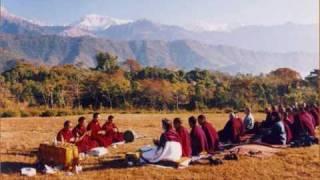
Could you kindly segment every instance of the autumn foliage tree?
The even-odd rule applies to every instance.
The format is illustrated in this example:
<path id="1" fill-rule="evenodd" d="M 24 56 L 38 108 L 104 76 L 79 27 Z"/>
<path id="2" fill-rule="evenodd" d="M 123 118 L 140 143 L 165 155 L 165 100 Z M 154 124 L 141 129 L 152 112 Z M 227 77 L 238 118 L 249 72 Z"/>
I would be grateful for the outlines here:
<path id="1" fill-rule="evenodd" d="M 119 65 L 117 57 L 107 53 L 98 53 L 97 58 L 97 66 L 94 70 L 74 65 L 43 66 L 33 65 L 25 61 L 18 62 L 15 67 L 2 73 L 0 77 L 0 108 L 6 108 L 11 103 L 35 107 L 79 109 L 99 109 L 103 108 L 112 109 L 144 109 L 167 110 L 187 110 L 219 108 L 231 108 L 241 110 L 247 105 L 260 110 L 269 104 L 281 103 L 288 104 L 296 102 L 318 102 L 320 97 L 317 92 L 318 69 L 314 71 L 304 80 L 296 71 L 286 68 L 281 68 L 264 75 L 244 75 L 240 74 L 233 76 L 219 72 L 212 72 L 207 70 L 195 69 L 187 72 L 180 70 L 170 70 L 165 68 L 151 67 L 141 67 L 137 61 L 129 59 Z"/>

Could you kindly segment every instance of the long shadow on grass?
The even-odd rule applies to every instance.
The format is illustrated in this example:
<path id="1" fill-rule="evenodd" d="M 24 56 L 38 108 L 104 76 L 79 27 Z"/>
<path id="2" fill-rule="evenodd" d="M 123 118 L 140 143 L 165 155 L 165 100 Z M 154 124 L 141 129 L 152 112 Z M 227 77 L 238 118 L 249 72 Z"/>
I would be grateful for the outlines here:
<path id="1" fill-rule="evenodd" d="M 94 171 L 98 170 L 113 169 L 127 169 L 137 167 L 142 167 L 140 166 L 128 166 L 127 161 L 124 159 L 117 159 L 113 160 L 109 160 L 101 162 L 98 165 L 90 167 L 87 167 L 82 170 L 87 171 Z M 154 165 L 159 165 L 164 167 L 168 167 L 175 168 L 177 164 L 173 162 L 165 161 L 163 161 L 156 164 Z M 143 166 L 147 166 L 147 163 L 146 165 Z"/>
<path id="2" fill-rule="evenodd" d="M 93 171 L 97 170 L 112 169 L 120 169 L 129 168 L 129 166 L 127 164 L 126 160 L 122 159 L 116 159 L 114 160 L 109 160 L 100 162 L 99 164 L 95 166 L 89 167 L 82 169 L 85 171 Z"/>
<path id="3" fill-rule="evenodd" d="M 34 167 L 34 164 L 30 163 L 14 162 L 1 162 L 0 167 L 0 172 L 6 174 L 10 174 L 20 172 L 20 169 L 24 167 Z"/>

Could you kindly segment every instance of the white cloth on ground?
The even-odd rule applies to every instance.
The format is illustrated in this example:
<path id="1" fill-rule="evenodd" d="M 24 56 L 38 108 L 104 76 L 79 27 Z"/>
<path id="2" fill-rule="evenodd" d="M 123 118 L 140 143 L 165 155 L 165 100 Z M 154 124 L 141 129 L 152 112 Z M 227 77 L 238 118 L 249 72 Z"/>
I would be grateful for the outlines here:
<path id="1" fill-rule="evenodd" d="M 179 142 L 171 141 L 166 142 L 166 143 L 164 148 L 153 147 L 148 150 L 149 151 L 142 152 L 142 158 L 150 163 L 156 163 L 162 160 L 173 161 L 177 161 L 181 159 L 182 155 L 182 148 L 180 143 Z"/>

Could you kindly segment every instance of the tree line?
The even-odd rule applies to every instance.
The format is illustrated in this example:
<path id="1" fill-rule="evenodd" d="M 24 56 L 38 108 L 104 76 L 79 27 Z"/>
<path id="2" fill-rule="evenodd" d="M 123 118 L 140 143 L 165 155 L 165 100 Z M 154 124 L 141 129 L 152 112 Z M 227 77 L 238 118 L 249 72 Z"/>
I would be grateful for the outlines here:
<path id="1" fill-rule="evenodd" d="M 143 67 L 135 60 L 129 59 L 119 64 L 117 56 L 107 53 L 99 52 L 96 57 L 97 64 L 95 68 L 83 68 L 79 65 L 64 65 L 52 66 L 36 65 L 23 61 L 18 61 L 13 68 L 2 73 L 0 77 L 0 108 L 5 109 L 16 105 L 29 107 L 64 108 L 75 109 L 79 108 L 96 110 L 102 108 L 127 110 L 132 109 L 175 110 L 201 110 L 215 108 L 230 108 L 240 110 L 247 106 L 260 110 L 269 104 L 290 104 L 303 101 L 312 103 L 320 101 L 318 92 L 319 86 L 319 70 L 312 71 L 309 76 L 303 79 L 298 72 L 288 68 L 279 68 L 267 74 L 254 75 L 246 74 L 231 75 L 219 72 L 212 72 L 207 70 L 195 69 L 187 72 L 182 70 L 175 70 L 153 67 Z"/>

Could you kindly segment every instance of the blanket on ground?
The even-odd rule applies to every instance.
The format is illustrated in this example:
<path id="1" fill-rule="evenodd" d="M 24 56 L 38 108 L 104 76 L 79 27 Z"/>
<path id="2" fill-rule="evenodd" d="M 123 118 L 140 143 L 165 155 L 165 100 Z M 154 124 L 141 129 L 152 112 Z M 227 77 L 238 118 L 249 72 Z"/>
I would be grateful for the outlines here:
<path id="1" fill-rule="evenodd" d="M 180 143 L 178 142 L 170 141 L 166 142 L 166 143 L 164 148 L 152 147 L 149 149 L 144 151 L 141 155 L 143 159 L 150 163 L 156 163 L 163 160 L 170 161 L 179 161 L 182 155 L 182 148 Z"/>
<path id="2" fill-rule="evenodd" d="M 244 155 L 252 157 L 256 157 L 260 158 L 269 157 L 280 151 L 287 146 L 274 145 L 256 144 L 246 144 L 244 145 L 239 145 L 226 151 L 226 153 L 232 153 L 240 155 Z"/>

